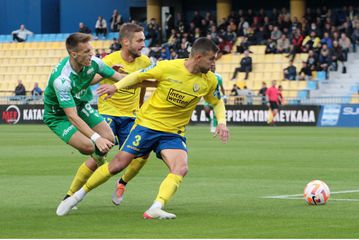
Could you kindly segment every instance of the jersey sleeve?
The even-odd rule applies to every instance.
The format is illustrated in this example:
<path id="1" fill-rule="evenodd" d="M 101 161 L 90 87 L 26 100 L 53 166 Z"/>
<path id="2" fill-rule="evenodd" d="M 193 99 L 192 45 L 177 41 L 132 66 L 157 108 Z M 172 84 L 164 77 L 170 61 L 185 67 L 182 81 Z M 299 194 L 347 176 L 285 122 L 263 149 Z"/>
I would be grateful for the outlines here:
<path id="1" fill-rule="evenodd" d="M 210 89 L 207 95 L 204 96 L 204 98 L 206 101 L 207 102 L 213 105 L 214 105 L 221 99 L 220 86 L 217 80 L 216 80 L 214 75 L 211 75 L 210 78 Z"/>
<path id="2" fill-rule="evenodd" d="M 68 108 L 75 107 L 76 105 L 72 95 L 71 92 L 72 87 L 71 86 L 71 80 L 63 76 L 59 76 L 58 78 L 54 80 L 53 85 L 56 94 L 57 100 L 58 98 L 59 106 L 62 108 Z"/>
<path id="3" fill-rule="evenodd" d="M 156 64 L 152 64 L 146 68 L 143 69 L 139 71 L 137 76 L 140 80 L 141 81 L 147 79 L 155 79 L 159 81 L 161 81 L 161 78 L 163 74 L 164 66 L 165 64 L 166 66 L 167 61 L 161 61 Z"/>
<path id="4" fill-rule="evenodd" d="M 103 77 L 109 78 L 113 76 L 115 74 L 115 70 L 110 67 L 107 65 L 100 59 L 96 57 L 93 57 L 92 60 L 93 61 L 98 65 L 98 73 Z"/>

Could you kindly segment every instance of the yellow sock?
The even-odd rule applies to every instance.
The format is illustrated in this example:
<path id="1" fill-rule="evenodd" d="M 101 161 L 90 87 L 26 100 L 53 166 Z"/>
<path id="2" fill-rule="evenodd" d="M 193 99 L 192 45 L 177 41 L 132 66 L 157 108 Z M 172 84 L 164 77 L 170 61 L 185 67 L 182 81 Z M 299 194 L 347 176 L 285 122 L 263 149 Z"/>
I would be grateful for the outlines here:
<path id="1" fill-rule="evenodd" d="M 159 192 L 156 198 L 156 201 L 161 202 L 163 206 L 169 201 L 179 187 L 184 177 L 170 173 L 167 176 L 161 184 L 160 187 Z"/>
<path id="2" fill-rule="evenodd" d="M 90 191 L 100 185 L 107 181 L 112 175 L 110 173 L 108 167 L 109 164 L 106 161 L 106 163 L 99 167 L 97 169 L 87 181 L 83 187 L 86 192 L 86 193 Z"/>
<path id="3" fill-rule="evenodd" d="M 139 158 L 133 159 L 129 165 L 127 167 L 122 177 L 123 181 L 124 181 L 127 183 L 138 174 L 138 173 L 147 161 L 145 160 L 148 160 L 140 157 Z"/>
<path id="4" fill-rule="evenodd" d="M 67 193 L 67 195 L 72 195 L 82 187 L 92 174 L 94 172 L 86 166 L 85 161 L 78 169 L 78 170 L 73 180 Z"/>

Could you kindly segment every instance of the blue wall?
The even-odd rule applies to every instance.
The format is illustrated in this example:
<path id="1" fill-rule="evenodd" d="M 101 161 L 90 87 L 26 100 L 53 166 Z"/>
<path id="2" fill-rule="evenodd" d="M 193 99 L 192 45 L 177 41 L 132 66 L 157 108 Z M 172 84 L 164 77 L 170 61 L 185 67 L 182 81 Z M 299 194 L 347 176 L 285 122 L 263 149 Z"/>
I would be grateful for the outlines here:
<path id="1" fill-rule="evenodd" d="M 61 0 L 60 5 L 60 31 L 65 33 L 74 32 L 78 30 L 79 22 L 83 22 L 87 26 L 94 32 L 96 20 L 98 16 L 102 16 L 106 19 L 109 28 L 109 22 L 112 15 L 114 9 L 118 9 L 119 13 L 123 16 L 126 22 L 129 19 L 130 7 L 146 7 L 146 0 L 80 0 L 75 1 L 73 0 Z"/>
<path id="2" fill-rule="evenodd" d="M 42 33 L 59 33 L 60 31 L 60 0 L 42 0 L 41 9 L 41 17 L 42 15 L 41 21 L 41 25 Z"/>
<path id="3" fill-rule="evenodd" d="M 0 30 L 0 34 L 10 34 L 14 30 L 19 29 L 20 24 L 25 24 L 26 28 L 34 32 L 41 32 L 41 0 L 0 0 L 1 17 Z"/>
<path id="4" fill-rule="evenodd" d="M 79 22 L 84 22 L 90 29 L 94 31 L 94 27 L 98 16 L 100 15 L 104 17 L 108 23 L 112 15 L 114 9 L 118 9 L 125 21 L 128 21 L 130 12 L 130 7 L 146 7 L 146 0 L 0 0 L 0 34 L 9 34 L 14 30 L 19 29 L 20 24 L 25 24 L 26 28 L 36 33 L 58 33 L 56 32 L 68 33 L 77 31 Z"/>

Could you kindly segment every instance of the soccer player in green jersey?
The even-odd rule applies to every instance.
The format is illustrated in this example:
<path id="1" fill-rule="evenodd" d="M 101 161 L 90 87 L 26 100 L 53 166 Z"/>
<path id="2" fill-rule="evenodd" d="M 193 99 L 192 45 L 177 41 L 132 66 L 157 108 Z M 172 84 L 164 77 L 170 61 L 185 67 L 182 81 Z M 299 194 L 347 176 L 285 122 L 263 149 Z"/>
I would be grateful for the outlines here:
<path id="1" fill-rule="evenodd" d="M 205 102 L 204 105 L 204 110 L 206 114 L 206 117 L 209 119 L 210 123 L 210 132 L 214 134 L 216 130 L 216 128 L 218 124 L 217 118 L 216 118 L 215 114 L 212 114 L 211 116 L 211 110 L 213 110 L 213 106 L 207 102 Z M 221 75 L 215 72 L 215 67 L 214 65 L 211 69 L 212 72 L 215 73 L 216 78 L 218 82 L 218 85 L 222 94 L 222 97 L 225 101 L 227 97 L 226 98 L 225 91 L 223 85 L 223 80 Z"/>
<path id="2" fill-rule="evenodd" d="M 49 128 L 60 138 L 66 143 L 73 147 L 83 154 L 92 156 L 80 166 L 64 199 L 70 196 L 81 187 L 98 167 L 104 163 L 104 157 L 114 144 L 114 136 L 111 129 L 101 116 L 91 106 L 89 102 L 93 96 L 89 86 L 96 83 L 93 79 L 97 73 L 104 77 L 110 77 L 118 81 L 124 76 L 110 68 L 98 58 L 94 57 L 93 49 L 90 43 L 91 36 L 83 33 L 73 33 L 66 40 L 66 46 L 69 56 L 63 59 L 53 70 L 49 78 L 48 84 L 44 94 L 44 121 Z"/>

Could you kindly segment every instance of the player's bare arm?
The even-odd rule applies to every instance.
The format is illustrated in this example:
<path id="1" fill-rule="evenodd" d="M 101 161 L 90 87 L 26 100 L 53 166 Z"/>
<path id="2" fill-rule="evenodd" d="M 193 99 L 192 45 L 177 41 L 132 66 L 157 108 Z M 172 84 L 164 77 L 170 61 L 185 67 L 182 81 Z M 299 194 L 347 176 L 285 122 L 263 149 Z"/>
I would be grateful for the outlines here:
<path id="1" fill-rule="evenodd" d="M 223 143 L 227 143 L 227 142 L 229 138 L 229 130 L 226 125 L 225 107 L 224 103 L 222 99 L 219 99 L 214 105 L 213 103 L 214 109 L 214 111 L 218 120 L 218 125 L 215 132 L 215 137 L 218 136 L 222 142 Z"/>
<path id="2" fill-rule="evenodd" d="M 110 141 L 107 139 L 102 137 L 97 133 L 92 130 L 82 119 L 78 116 L 76 107 L 71 107 L 73 108 L 64 108 L 64 111 L 67 117 L 72 124 L 82 133 L 93 141 L 101 152 L 105 153 L 109 151 L 114 144 Z"/>

